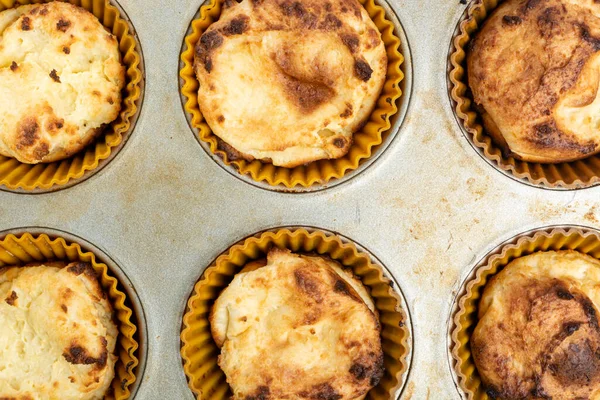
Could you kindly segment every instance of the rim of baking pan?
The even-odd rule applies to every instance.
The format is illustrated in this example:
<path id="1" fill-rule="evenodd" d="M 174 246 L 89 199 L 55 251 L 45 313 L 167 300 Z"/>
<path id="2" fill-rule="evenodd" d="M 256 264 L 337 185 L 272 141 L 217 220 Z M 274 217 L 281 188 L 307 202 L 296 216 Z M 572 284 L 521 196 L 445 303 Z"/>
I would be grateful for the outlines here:
<path id="1" fill-rule="evenodd" d="M 143 48 L 136 29 L 131 19 L 122 6 L 115 0 L 108 0 L 110 4 L 118 10 L 122 19 L 127 23 L 130 29 L 129 33 L 132 35 L 135 41 L 135 47 L 138 51 L 139 55 L 139 63 L 137 67 L 140 70 L 141 78 L 138 84 L 140 91 L 139 98 L 136 100 L 137 110 L 130 118 L 130 127 L 127 131 L 123 133 L 121 142 L 117 145 L 112 147 L 110 155 L 106 158 L 99 161 L 97 167 L 93 169 L 85 171 L 83 175 L 79 178 L 70 179 L 67 183 L 60 185 L 54 185 L 48 188 L 36 188 L 31 190 L 27 190 L 20 188 L 10 189 L 0 184 L 0 191 L 22 194 L 35 195 L 58 192 L 59 191 L 70 188 L 91 178 L 101 171 L 117 157 L 136 129 L 137 123 L 143 107 L 145 95 L 145 91 L 146 73 Z"/>
<path id="2" fill-rule="evenodd" d="M 129 400 L 135 399 L 139 388 L 143 380 L 146 367 L 149 343 L 148 342 L 147 322 L 143 306 L 135 288 L 125 272 L 107 252 L 85 239 L 74 234 L 58 229 L 39 226 L 26 226 L 2 230 L 0 232 L 0 237 L 3 238 L 10 234 L 18 236 L 28 233 L 34 236 L 45 234 L 51 238 L 62 238 L 69 242 L 75 243 L 79 245 L 83 251 L 93 253 L 99 262 L 106 264 L 108 270 L 118 281 L 121 284 L 122 290 L 126 295 L 136 319 L 136 324 L 139 346 L 137 350 L 138 365 L 135 382 L 129 387 L 130 393 Z"/>
<path id="3" fill-rule="evenodd" d="M 414 334 L 411 311 L 403 291 L 398 281 L 393 274 L 381 260 L 371 251 L 359 242 L 335 231 L 310 225 L 277 225 L 263 229 L 247 235 L 234 242 L 229 245 L 210 261 L 207 265 L 202 268 L 198 278 L 194 280 L 189 291 L 183 302 L 181 317 L 182 322 L 178 332 L 180 334 L 186 328 L 182 318 L 187 313 L 188 301 L 194 294 L 197 282 L 201 279 L 207 269 L 215 263 L 220 256 L 228 254 L 231 248 L 242 243 L 251 238 L 256 237 L 268 232 L 277 232 L 281 230 L 288 230 L 292 231 L 300 229 L 304 229 L 310 233 L 317 231 L 328 235 L 337 236 L 344 243 L 348 243 L 356 247 L 359 252 L 368 256 L 375 265 L 381 267 L 384 276 L 386 277 L 393 283 L 392 290 L 398 294 L 400 308 L 404 311 L 406 317 L 404 322 L 410 336 L 406 341 L 408 349 L 405 359 L 406 369 L 401 376 L 402 384 L 398 387 L 394 398 L 399 400 L 404 392 L 412 369 L 413 354 L 414 348 Z M 179 346 L 180 350 L 183 344 L 180 340 Z M 185 381 L 187 386 L 187 375 Z M 182 366 L 184 361 L 182 357 Z"/>
<path id="4" fill-rule="evenodd" d="M 371 156 L 363 160 L 357 168 L 346 172 L 340 179 L 333 179 L 327 183 L 323 184 L 316 183 L 308 187 L 299 185 L 289 188 L 282 184 L 272 185 L 264 181 L 256 181 L 250 176 L 239 172 L 233 165 L 229 166 L 224 163 L 220 156 L 212 152 L 209 144 L 200 139 L 197 129 L 193 127 L 192 117 L 185 109 L 186 98 L 181 89 L 183 85 L 183 79 L 179 75 L 179 71 L 183 68 L 184 64 L 180 57 L 178 66 L 177 77 L 179 95 L 182 109 L 191 132 L 208 157 L 212 159 L 218 166 L 232 176 L 241 181 L 263 190 L 282 193 L 313 193 L 329 189 L 343 184 L 353 179 L 372 166 L 375 162 L 392 144 L 402 127 L 411 104 L 413 88 L 413 69 L 411 51 L 406 32 L 395 10 L 388 0 L 375 0 L 377 5 L 384 9 L 386 17 L 395 27 L 394 33 L 400 40 L 400 52 L 404 59 L 400 67 L 404 75 L 400 85 L 402 93 L 398 101 L 398 112 L 392 117 L 393 121 L 390 128 L 382 143 L 374 147 Z M 179 54 L 181 55 L 186 49 L 185 39 L 192 33 L 192 22 L 200 17 L 200 10 L 204 5 L 209 4 L 211 0 L 204 0 L 199 6 L 197 11 L 192 18 L 183 38 Z"/>
<path id="5" fill-rule="evenodd" d="M 466 274 L 459 279 L 459 286 L 457 287 L 453 296 L 449 315 L 447 316 L 446 329 L 446 352 L 449 371 L 452 377 L 453 383 L 461 399 L 468 399 L 467 393 L 461 388 L 460 379 L 455 368 L 455 361 L 452 354 L 453 343 L 452 334 L 456 327 L 454 321 L 454 317 L 460 309 L 460 300 L 466 293 L 466 286 L 474 277 L 477 272 L 482 266 L 486 265 L 490 257 L 498 253 L 506 246 L 510 244 L 517 243 L 521 238 L 528 237 L 532 237 L 538 233 L 546 232 L 550 232 L 557 229 L 562 229 L 566 231 L 573 229 L 580 229 L 586 231 L 590 231 L 600 235 L 600 230 L 594 227 L 580 224 L 557 224 L 553 225 L 547 225 L 526 230 L 513 235 L 508 238 L 503 240 L 490 249 L 485 249 L 475 257 L 477 261 L 471 265 Z"/>

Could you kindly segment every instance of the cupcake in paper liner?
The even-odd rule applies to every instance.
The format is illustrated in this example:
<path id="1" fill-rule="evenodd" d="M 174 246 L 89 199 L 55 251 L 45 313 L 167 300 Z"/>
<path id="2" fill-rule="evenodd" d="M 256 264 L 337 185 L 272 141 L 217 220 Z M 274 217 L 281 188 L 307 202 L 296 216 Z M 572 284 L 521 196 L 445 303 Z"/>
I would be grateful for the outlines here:
<path id="1" fill-rule="evenodd" d="M 22 336 L 27 337 L 33 329 L 38 340 L 22 342 L 22 351 L 30 355 L 25 358 L 14 352 L 15 347 L 5 349 L 3 359 L 10 359 L 14 365 L 28 364 L 27 373 L 20 369 L 4 369 L 0 395 L 11 397 L 17 395 L 45 395 L 74 398 L 99 398 L 121 400 L 130 398 L 131 388 L 135 381 L 138 368 L 138 335 L 133 312 L 119 282 L 104 263 L 100 262 L 93 253 L 83 250 L 78 243 L 70 243 L 59 237 L 52 238 L 45 234 L 7 234 L 0 239 L 0 294 L 5 295 L 2 314 L 6 317 L 5 328 L 13 323 L 17 324 L 11 329 L 24 329 Z M 41 341 L 65 347 L 60 354 L 50 348 L 35 350 Z M 26 310 L 28 318 L 18 326 L 21 310 Z M 47 368 L 49 361 L 54 366 L 52 376 L 48 379 Z M 10 328 L 4 335 L 11 336 Z"/>
<path id="2" fill-rule="evenodd" d="M 600 364 L 596 358 L 585 354 L 597 354 L 600 347 L 600 331 L 598 327 L 597 316 L 600 299 L 597 287 L 600 282 L 600 236 L 597 231 L 576 227 L 556 227 L 543 229 L 519 235 L 489 253 L 474 269 L 464 284 L 455 302 L 451 328 L 451 361 L 457 380 L 457 387 L 470 399 L 535 398 L 595 398 L 600 392 Z"/>
<path id="3" fill-rule="evenodd" d="M 589 5 L 590 11 L 582 12 L 578 7 L 562 0 L 524 3 L 516 0 L 503 1 L 484 0 L 471 2 L 457 28 L 452 42 L 449 63 L 450 92 L 455 114 L 473 147 L 492 165 L 508 176 L 513 176 L 529 184 L 547 188 L 572 189 L 592 186 L 600 182 L 600 132 L 595 124 L 596 85 L 597 71 L 593 66 L 598 52 L 590 41 L 585 26 L 597 26 L 600 22 L 593 12 L 599 5 Z"/>
<path id="4" fill-rule="evenodd" d="M 259 395 L 281 396 L 291 391 L 302 390 L 308 396 L 332 395 L 341 398 L 353 398 L 351 393 L 360 393 L 371 399 L 393 399 L 403 385 L 410 360 L 410 330 L 408 316 L 402 299 L 392 288 L 392 284 L 380 267 L 372 262 L 370 256 L 360 251 L 352 244 L 337 236 L 316 230 L 296 229 L 282 229 L 257 234 L 233 246 L 219 257 L 204 273 L 191 295 L 183 321 L 181 353 L 190 388 L 200 399 L 220 399 Z M 276 357 L 266 349 L 275 337 L 287 337 L 296 344 L 309 343 L 300 353 L 291 346 L 286 347 L 289 357 Z M 269 286 L 267 302 L 280 313 L 275 317 L 270 313 L 262 313 L 256 301 L 265 285 Z M 332 331 L 322 331 L 324 324 L 335 331 L 345 323 L 338 315 L 346 315 L 355 325 L 342 329 L 342 338 L 330 337 L 331 342 L 324 339 Z M 326 343 L 343 343 L 350 346 L 321 352 Z M 286 384 L 290 375 L 307 374 L 293 385 Z M 246 333 L 232 337 L 232 329 Z M 319 359 L 319 369 L 312 368 L 315 359 Z M 250 367 L 253 362 L 260 362 L 261 368 Z M 361 340 L 352 340 L 353 334 L 360 334 Z M 339 368 L 333 375 L 331 368 Z M 327 360 L 318 357 L 322 353 Z M 274 363 L 280 366 L 272 370 Z"/>
<path id="5" fill-rule="evenodd" d="M 385 11 L 371 0 L 346 2 L 334 1 L 328 3 L 312 0 L 293 2 L 268 0 L 258 3 L 250 0 L 232 4 L 216 0 L 201 8 L 199 18 L 192 21 L 190 34 L 186 37 L 180 74 L 186 110 L 191 117 L 191 125 L 202 142 L 227 165 L 259 182 L 290 188 L 324 184 L 358 167 L 384 139 L 391 127 L 391 121 L 398 110 L 396 103 L 401 94 L 400 85 L 403 75 L 400 68 L 403 58 L 399 51 L 400 40 L 394 35 L 394 25 L 386 19 Z"/>
<path id="6" fill-rule="evenodd" d="M 27 1 L 17 3 L 7 0 L 0 0 L 0 13 L 6 23 L 3 27 L 0 57 L 5 68 L 0 69 L 0 89 L 4 94 L 0 121 L 0 184 L 9 190 L 25 192 L 55 190 L 75 183 L 97 171 L 112 158 L 124 143 L 137 117 L 142 78 L 140 50 L 122 11 L 105 0 L 65 2 L 57 1 L 31 4 Z M 27 49 L 27 57 L 23 58 L 23 48 Z M 17 99 L 16 103 L 10 104 L 11 99 Z"/>

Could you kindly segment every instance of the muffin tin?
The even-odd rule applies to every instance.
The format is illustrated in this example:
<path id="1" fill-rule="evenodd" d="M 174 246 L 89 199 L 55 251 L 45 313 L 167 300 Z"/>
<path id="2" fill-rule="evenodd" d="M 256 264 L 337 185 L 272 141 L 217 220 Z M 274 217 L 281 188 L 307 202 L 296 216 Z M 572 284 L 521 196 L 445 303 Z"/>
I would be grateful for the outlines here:
<path id="1" fill-rule="evenodd" d="M 45 227 L 28 230 L 57 229 L 79 244 L 89 243 L 107 255 L 120 267 L 138 298 L 146 320 L 146 360 L 135 396 L 136 400 L 193 399 L 182 366 L 180 333 L 187 301 L 204 269 L 232 244 L 258 232 L 284 226 L 309 226 L 341 235 L 365 247 L 384 265 L 404 296 L 412 324 L 412 361 L 400 399 L 460 399 L 464 394 L 457 390 L 450 358 L 449 324 L 456 295 L 478 261 L 502 242 L 522 232 L 550 225 L 583 225 L 600 229 L 600 189 L 549 191 L 523 184 L 496 171 L 473 150 L 457 122 L 448 95 L 447 77 L 448 51 L 455 29 L 467 6 L 456 0 L 377 0 L 397 16 L 405 33 L 403 48 L 410 48 L 411 61 L 404 64 L 413 89 L 405 90 L 406 117 L 385 151 L 353 178 L 304 194 L 264 191 L 233 176 L 214 162 L 198 144 L 189 127 L 181 105 L 179 89 L 180 50 L 189 25 L 203 1 L 119 0 L 119 6 L 129 15 L 145 54 L 145 98 L 134 132 L 115 158 L 94 176 L 67 189 L 45 194 L 0 193 L 0 230 L 26 226 Z"/>

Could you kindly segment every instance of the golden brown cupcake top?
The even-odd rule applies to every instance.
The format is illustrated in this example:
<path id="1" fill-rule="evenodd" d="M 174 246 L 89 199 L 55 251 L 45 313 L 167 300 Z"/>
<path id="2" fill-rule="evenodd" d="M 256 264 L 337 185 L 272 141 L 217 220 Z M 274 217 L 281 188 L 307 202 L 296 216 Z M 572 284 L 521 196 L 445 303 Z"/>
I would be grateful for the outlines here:
<path id="1" fill-rule="evenodd" d="M 48 263 L 43 265 L 0 268 L 0 399 L 44 399 L 65 399 L 98 400 L 103 399 L 114 377 L 114 367 L 117 357 L 114 353 L 118 332 L 113 320 L 112 308 L 93 268 L 87 263 Z"/>
<path id="2" fill-rule="evenodd" d="M 340 158 L 347 153 L 352 143 L 354 133 L 365 123 L 376 103 L 385 80 L 387 65 L 386 51 L 378 30 L 366 11 L 357 0 L 245 0 L 239 3 L 228 1 L 218 21 L 211 25 L 196 44 L 194 68 L 200 84 L 198 99 L 200 108 L 214 134 L 224 141 L 223 147 L 233 156 L 249 160 L 258 159 L 279 166 L 292 167 L 322 159 Z"/>
<path id="3" fill-rule="evenodd" d="M 537 253 L 516 259 L 508 265 L 486 285 L 479 307 L 479 321 L 471 338 L 471 350 L 479 373 L 490 397 L 494 399 L 551 399 L 555 400 L 600 399 L 600 330 L 598 320 L 598 306 L 600 299 L 600 262 L 592 257 L 573 251 L 549 252 Z"/>
<path id="4" fill-rule="evenodd" d="M 338 264 L 326 258 L 295 255 L 287 251 L 276 249 L 269 252 L 267 264 L 252 265 L 236 275 L 231 283 L 220 295 L 214 305 L 210 318 L 212 334 L 221 351 L 219 362 L 233 391 L 233 399 L 362 399 L 372 387 L 377 385 L 383 374 L 383 355 L 380 336 L 380 328 L 373 302 L 362 283 Z"/>
<path id="5" fill-rule="evenodd" d="M 600 78 L 600 3 L 593 0 L 507 0 L 501 4 L 485 22 L 481 30 L 472 42 L 468 55 L 468 78 L 475 102 L 480 106 L 485 127 L 494 139 L 513 155 L 526 161 L 554 163 L 584 158 L 600 151 L 600 97 L 598 93 Z"/>
<path id="6" fill-rule="evenodd" d="M 33 164 L 61 160 L 81 150 L 99 134 L 104 126 L 117 118 L 121 108 L 121 93 L 125 80 L 117 39 L 100 22 L 94 15 L 84 9 L 62 1 L 55 1 L 50 3 L 21 6 L 0 12 L 0 155 L 15 158 L 21 162 Z"/>

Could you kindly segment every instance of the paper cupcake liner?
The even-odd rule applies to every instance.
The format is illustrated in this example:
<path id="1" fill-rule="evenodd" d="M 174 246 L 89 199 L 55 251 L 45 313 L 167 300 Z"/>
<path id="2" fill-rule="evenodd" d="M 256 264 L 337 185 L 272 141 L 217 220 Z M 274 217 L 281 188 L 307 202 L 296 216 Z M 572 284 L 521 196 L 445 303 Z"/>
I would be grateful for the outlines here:
<path id="1" fill-rule="evenodd" d="M 410 359 L 410 344 L 411 340 L 410 321 L 407 311 L 402 309 L 403 300 L 392 288 L 393 283 L 386 277 L 382 268 L 372 262 L 370 256 L 361 252 L 351 243 L 344 241 L 338 236 L 320 231 L 310 231 L 303 229 L 284 229 L 269 231 L 252 236 L 233 246 L 214 261 L 194 287 L 183 321 L 181 337 L 181 353 L 184 363 L 183 367 L 190 387 L 199 400 L 216 400 L 229 399 L 231 392 L 224 373 L 217 364 L 217 358 L 220 352 L 212 337 L 208 318 L 212 305 L 223 289 L 229 285 L 233 278 L 248 262 L 265 257 L 269 249 L 274 246 L 297 252 L 325 255 L 352 269 L 354 273 L 370 290 L 376 306 L 382 328 L 381 336 L 384 355 L 385 374 L 380 383 L 367 394 L 367 399 L 386 400 L 395 398 L 396 392 L 403 386 Z"/>
<path id="2" fill-rule="evenodd" d="M 492 165 L 505 174 L 514 176 L 525 183 L 536 186 L 554 189 L 575 189 L 589 187 L 600 183 L 600 155 L 594 155 L 581 160 L 552 164 L 548 164 L 522 161 L 511 156 L 505 157 L 502 148 L 496 144 L 484 129 L 481 118 L 474 106 L 474 102 L 468 85 L 467 76 L 466 50 L 470 41 L 476 34 L 489 14 L 500 4 L 502 0 L 477 0 L 471 2 L 460 22 L 455 33 L 451 46 L 449 71 L 450 95 L 455 115 L 466 132 L 466 136 L 476 150 Z"/>
<path id="3" fill-rule="evenodd" d="M 57 162 L 36 164 L 36 165 L 22 163 L 13 158 L 0 156 L 0 184 L 10 191 L 29 192 L 43 192 L 61 189 L 88 177 L 102 168 L 116 153 L 122 146 L 132 131 L 138 114 L 142 93 L 143 75 L 141 50 L 137 44 L 134 32 L 119 9 L 111 4 L 109 0 L 70 0 L 69 2 L 85 9 L 95 15 L 104 26 L 117 38 L 124 66 L 126 82 L 123 91 L 122 109 L 116 120 L 109 124 L 93 143 L 71 157 Z M 22 5 L 47 2 L 38 0 L 0 0 L 0 11 Z"/>
<path id="4" fill-rule="evenodd" d="M 334 179 L 341 179 L 347 172 L 355 170 L 380 146 L 391 131 L 393 118 L 398 112 L 398 100 L 402 94 L 400 83 L 405 78 L 400 66 L 405 60 L 400 51 L 400 39 L 394 34 L 394 24 L 386 18 L 385 10 L 372 0 L 359 0 L 381 33 L 382 40 L 385 44 L 388 60 L 387 75 L 382 91 L 373 111 L 362 129 L 354 133 L 352 146 L 343 158 L 328 160 L 320 160 L 293 168 L 280 167 L 257 160 L 250 162 L 243 160 L 230 160 L 226 152 L 219 147 L 220 138 L 214 135 L 203 117 L 198 105 L 198 93 L 199 85 L 193 69 L 194 55 L 194 47 L 204 31 L 219 18 L 224 0 L 211 0 L 200 8 L 200 17 L 191 22 L 191 32 L 185 39 L 181 56 L 182 66 L 180 73 L 182 80 L 181 90 L 184 97 L 184 109 L 191 117 L 190 123 L 200 141 L 209 145 L 211 153 L 217 156 L 228 167 L 233 168 L 242 175 L 247 175 L 257 182 L 265 182 L 271 186 L 282 186 L 289 189 L 298 187 L 308 188 L 316 184 L 325 184 Z"/>
<path id="5" fill-rule="evenodd" d="M 474 362 L 470 347 L 470 338 L 478 322 L 478 305 L 486 285 L 493 276 L 499 272 L 514 259 L 540 251 L 574 250 L 591 256 L 600 259 L 600 232 L 582 227 L 549 227 L 519 235 L 505 243 L 486 255 L 484 259 L 476 266 L 463 284 L 454 304 L 454 313 L 451 320 L 450 335 L 451 341 L 450 346 L 451 362 L 455 375 L 457 386 L 469 400 L 483 400 L 492 399 L 487 395 Z"/>
<path id="6" fill-rule="evenodd" d="M 130 388 L 136 380 L 136 369 L 139 363 L 137 355 L 138 351 L 137 327 L 131 320 L 135 317 L 130 307 L 126 304 L 127 300 L 125 293 L 121 290 L 119 281 L 112 276 L 106 264 L 99 262 L 93 252 L 85 251 L 76 243 L 71 243 L 62 238 L 51 238 L 45 234 L 35 235 L 25 233 L 20 235 L 10 234 L 0 238 L 0 268 L 7 266 L 22 265 L 39 262 L 58 261 L 76 262 L 77 261 L 90 263 L 98 275 L 101 286 L 108 295 L 109 300 L 114 309 L 115 317 L 119 332 L 115 352 L 118 357 L 115 367 L 115 377 L 105 398 L 107 400 L 124 400 L 130 398 Z"/>

